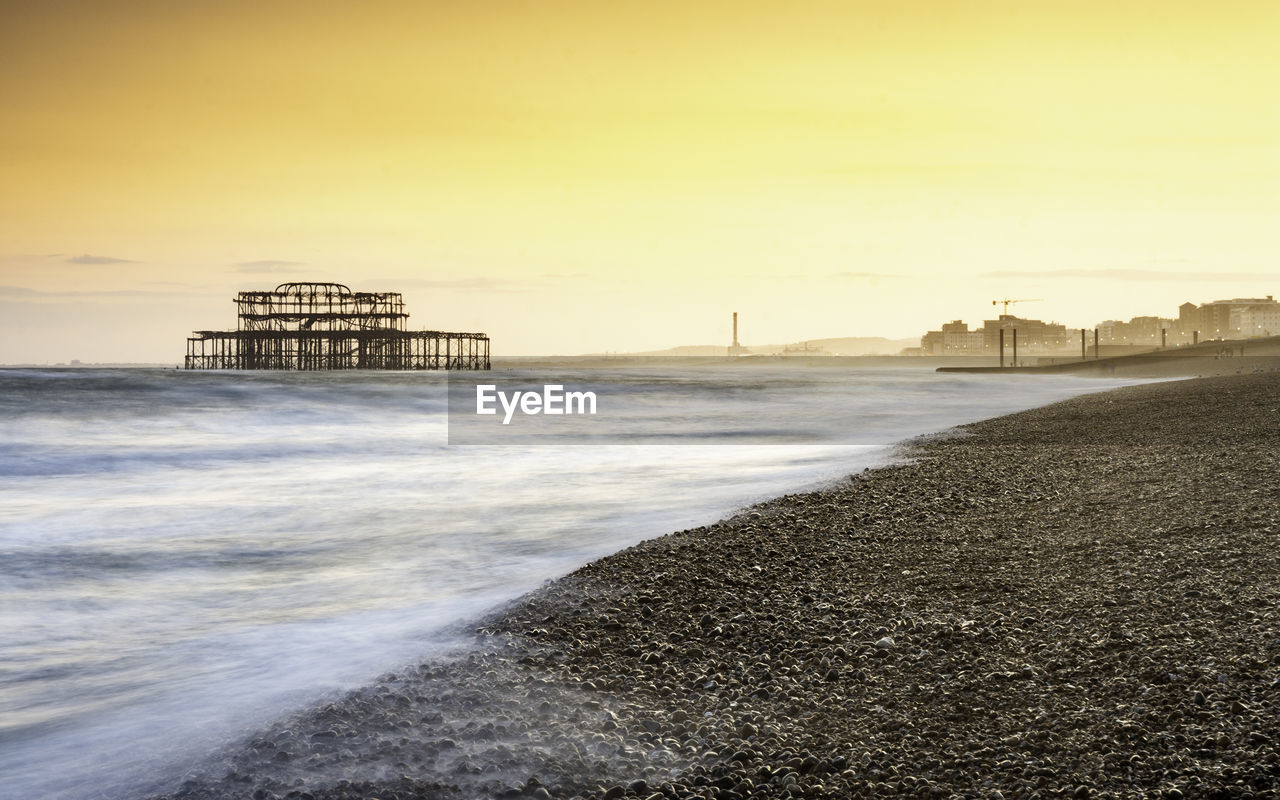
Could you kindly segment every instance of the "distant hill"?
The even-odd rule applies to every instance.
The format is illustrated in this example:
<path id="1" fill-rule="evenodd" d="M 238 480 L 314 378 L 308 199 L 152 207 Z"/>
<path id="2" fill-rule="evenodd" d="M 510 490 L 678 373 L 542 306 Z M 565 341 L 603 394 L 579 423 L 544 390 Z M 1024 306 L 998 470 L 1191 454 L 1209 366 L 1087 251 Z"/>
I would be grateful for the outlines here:
<path id="1" fill-rule="evenodd" d="M 843 337 L 839 338 L 816 339 L 786 344 L 770 344 L 744 347 L 745 352 L 756 355 L 780 354 L 789 348 L 794 351 L 805 347 L 812 348 L 814 355 L 837 355 L 848 356 L 871 355 L 897 355 L 903 348 L 919 346 L 919 339 L 889 339 L 882 337 Z M 728 348 L 724 345 L 685 345 L 661 350 L 616 354 L 629 356 L 702 357 L 725 356 Z"/>

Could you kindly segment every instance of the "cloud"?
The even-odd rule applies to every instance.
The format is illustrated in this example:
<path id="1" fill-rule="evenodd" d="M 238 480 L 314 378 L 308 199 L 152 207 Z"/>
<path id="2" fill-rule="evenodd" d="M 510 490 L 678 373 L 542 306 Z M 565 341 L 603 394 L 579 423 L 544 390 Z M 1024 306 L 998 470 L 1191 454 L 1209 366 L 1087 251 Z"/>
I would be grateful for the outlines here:
<path id="1" fill-rule="evenodd" d="M 982 273 L 982 277 L 1029 279 L 1039 278 L 1056 279 L 1088 279 L 1134 281 L 1144 281 L 1219 282 L 1223 280 L 1245 281 L 1258 280 L 1276 280 L 1279 276 L 1274 274 L 1254 272 L 1227 272 L 1116 268 L 1112 269 L 1061 269 L 1042 271 L 995 271 Z"/>
<path id="2" fill-rule="evenodd" d="M 391 287 L 387 291 L 400 291 L 397 287 L 435 289 L 454 291 L 479 291 L 499 293 L 517 293 L 529 291 L 543 284 L 539 282 L 487 277 L 473 277 L 453 279 L 430 279 L 412 278 L 369 281 L 370 285 Z"/>
<path id="3" fill-rule="evenodd" d="M 295 273 L 304 271 L 298 268 L 305 266 L 305 262 L 300 262 L 284 260 L 267 259 L 254 261 L 242 262 L 233 265 L 233 271 L 243 273 Z"/>
<path id="4" fill-rule="evenodd" d="M 526 282 L 482 277 L 442 280 L 422 280 L 421 285 L 427 288 L 436 288 L 469 291 L 525 291 L 530 285 Z"/>
<path id="5" fill-rule="evenodd" d="M 814 273 L 780 273 L 758 274 L 750 276 L 757 279 L 770 280 L 794 281 L 801 280 L 828 280 L 832 279 L 851 280 L 869 280 L 894 279 L 902 277 L 898 274 L 861 271 L 843 271 L 839 272 L 818 274 Z"/>
<path id="6" fill-rule="evenodd" d="M 19 299 L 56 299 L 106 297 L 168 297 L 193 295 L 198 293 L 189 291 L 118 290 L 86 290 L 64 291 L 46 291 L 17 286 L 0 285 L 0 297 Z"/>
<path id="7" fill-rule="evenodd" d="M 829 277 L 849 279 L 890 279 L 902 277 L 896 274 L 869 272 L 853 271 L 844 271 L 831 274 Z"/>
<path id="8" fill-rule="evenodd" d="M 61 258 L 67 255 L 63 253 L 43 254 L 31 254 L 9 254 L 0 256 L 0 261 L 7 263 L 14 262 L 27 262 L 55 258 Z"/>
<path id="9" fill-rule="evenodd" d="M 86 254 L 81 255 L 68 258 L 64 260 L 68 263 L 91 265 L 96 265 L 126 263 L 139 263 L 133 260 L 104 256 L 99 256 Z"/>

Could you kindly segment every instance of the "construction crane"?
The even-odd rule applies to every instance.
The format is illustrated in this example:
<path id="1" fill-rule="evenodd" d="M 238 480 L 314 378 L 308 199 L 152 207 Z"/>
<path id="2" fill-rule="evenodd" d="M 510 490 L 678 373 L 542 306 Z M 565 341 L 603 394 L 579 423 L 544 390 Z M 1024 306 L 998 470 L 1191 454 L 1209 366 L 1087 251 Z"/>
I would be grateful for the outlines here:
<path id="1" fill-rule="evenodd" d="M 1006 316 L 1008 313 L 1008 308 L 1010 304 L 1022 302 L 1039 302 L 1044 300 L 1040 298 L 1035 298 L 1031 299 L 1008 299 L 992 300 L 992 306 L 1003 304 L 1002 316 Z"/>

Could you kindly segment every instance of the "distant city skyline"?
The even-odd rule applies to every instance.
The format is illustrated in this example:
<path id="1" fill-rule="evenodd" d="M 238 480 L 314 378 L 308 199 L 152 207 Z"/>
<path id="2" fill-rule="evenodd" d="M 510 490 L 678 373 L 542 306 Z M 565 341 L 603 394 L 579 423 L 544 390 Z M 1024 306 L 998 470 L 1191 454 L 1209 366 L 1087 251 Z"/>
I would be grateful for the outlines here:
<path id="1" fill-rule="evenodd" d="M 999 352 L 998 332 L 1018 330 L 1022 338 L 1023 352 L 1077 351 L 1074 335 L 1083 330 L 1089 343 L 1096 336 L 1099 344 L 1157 347 L 1177 346 L 1212 340 L 1280 336 L 1280 303 L 1271 294 L 1264 297 L 1222 299 L 1198 303 L 1190 301 L 1180 304 L 1174 316 L 1136 315 L 1122 319 L 1102 320 L 1091 325 L 1074 327 L 1038 319 L 1028 314 L 1019 315 L 1000 313 L 983 318 L 981 326 L 971 330 L 968 321 L 956 319 L 922 335 L 919 348 L 922 355 L 975 355 Z"/>
<path id="2" fill-rule="evenodd" d="M 234 294 L 291 281 L 327 281 L 404 294 L 420 327 L 489 333 L 495 356 L 657 350 L 685 344 L 727 344 L 729 312 L 742 314 L 741 344 L 859 336 L 911 338 L 952 319 L 978 320 L 997 298 L 1045 298 L 1025 313 L 1071 327 L 1171 313 L 1183 302 L 1275 294 L 1280 281 L 1280 55 L 1273 41 L 1280 5 L 1258 1 L 904 2 L 656 2 L 639 5 L 559 0 L 534 5 L 368 2 L 93 3 L 73 0 L 7 7 L 1 31 L 4 179 L 0 184 L 0 362 L 180 361 L 190 331 L 221 327 Z"/>

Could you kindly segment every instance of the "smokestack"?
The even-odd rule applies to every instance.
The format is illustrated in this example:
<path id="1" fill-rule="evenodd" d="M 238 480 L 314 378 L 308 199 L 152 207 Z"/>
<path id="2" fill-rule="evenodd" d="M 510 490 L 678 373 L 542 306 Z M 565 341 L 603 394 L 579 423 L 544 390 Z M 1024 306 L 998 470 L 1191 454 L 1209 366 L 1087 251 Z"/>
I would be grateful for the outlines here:
<path id="1" fill-rule="evenodd" d="M 739 347 L 738 334 L 738 314 L 735 310 L 733 313 L 733 330 L 732 345 L 735 349 Z"/>

